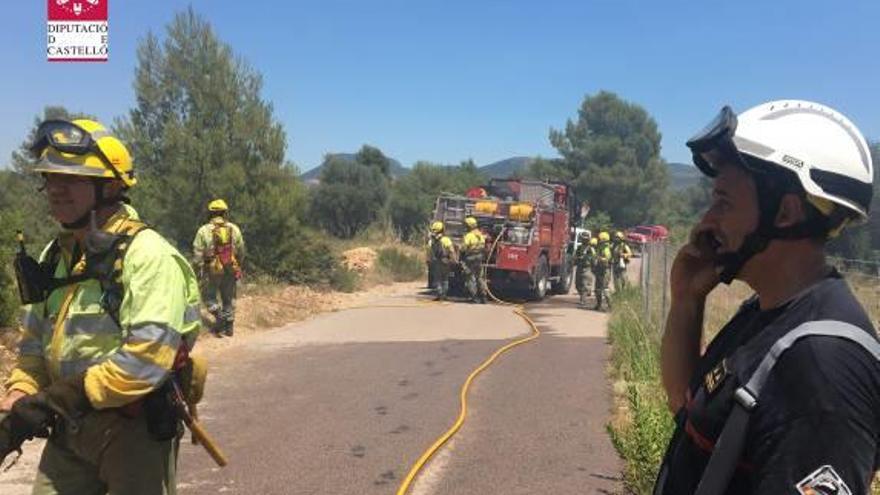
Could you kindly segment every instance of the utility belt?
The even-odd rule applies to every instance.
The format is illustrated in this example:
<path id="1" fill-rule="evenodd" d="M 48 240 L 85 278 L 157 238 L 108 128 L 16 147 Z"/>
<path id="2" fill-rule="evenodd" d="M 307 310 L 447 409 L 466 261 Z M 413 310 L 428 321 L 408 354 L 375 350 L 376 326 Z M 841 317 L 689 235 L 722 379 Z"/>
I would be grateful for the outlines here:
<path id="1" fill-rule="evenodd" d="M 454 262 L 451 256 L 446 255 L 441 257 L 436 257 L 432 260 L 434 263 L 438 263 L 444 265 L 450 265 Z"/>
<path id="2" fill-rule="evenodd" d="M 193 410 L 203 397 L 207 374 L 206 361 L 202 358 L 189 356 L 187 351 L 178 352 L 175 369 L 162 385 L 137 401 L 118 408 L 117 412 L 121 415 L 128 418 L 135 418 L 142 417 L 146 420 L 148 432 L 154 440 L 161 441 L 173 439 L 182 434 L 183 430 L 181 414 L 177 402 L 175 382 L 181 391 L 186 406 Z"/>
<path id="3" fill-rule="evenodd" d="M 219 256 L 211 256 L 209 257 L 205 257 L 203 266 L 205 267 L 205 273 L 210 276 L 219 277 L 229 273 L 235 276 L 236 280 L 241 279 L 242 271 L 240 265 L 236 257 L 233 256 L 230 262 L 226 264 L 223 263 Z"/>
<path id="4" fill-rule="evenodd" d="M 482 262 L 483 258 L 483 254 L 480 250 L 476 252 L 463 253 L 463 261 L 470 263 Z"/>

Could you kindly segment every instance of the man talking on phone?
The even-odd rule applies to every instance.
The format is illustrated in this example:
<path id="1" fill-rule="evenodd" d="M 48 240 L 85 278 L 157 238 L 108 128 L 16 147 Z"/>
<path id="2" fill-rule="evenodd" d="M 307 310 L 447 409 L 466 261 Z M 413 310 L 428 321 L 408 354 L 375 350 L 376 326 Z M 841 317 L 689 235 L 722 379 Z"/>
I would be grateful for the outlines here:
<path id="1" fill-rule="evenodd" d="M 714 179 L 712 203 L 692 232 L 690 242 L 678 252 L 671 271 L 672 302 L 662 342 L 662 379 L 677 423 L 655 485 L 654 495 L 789 494 L 866 494 L 877 465 L 880 433 L 880 346 L 872 323 L 840 274 L 826 263 L 826 243 L 849 225 L 866 220 L 872 196 L 873 167 L 869 148 L 858 128 L 839 112 L 817 103 L 789 100 L 764 103 L 737 115 L 728 106 L 687 144 L 700 171 Z M 735 278 L 747 283 L 755 292 L 701 353 L 706 296 L 721 283 L 729 284 Z"/>

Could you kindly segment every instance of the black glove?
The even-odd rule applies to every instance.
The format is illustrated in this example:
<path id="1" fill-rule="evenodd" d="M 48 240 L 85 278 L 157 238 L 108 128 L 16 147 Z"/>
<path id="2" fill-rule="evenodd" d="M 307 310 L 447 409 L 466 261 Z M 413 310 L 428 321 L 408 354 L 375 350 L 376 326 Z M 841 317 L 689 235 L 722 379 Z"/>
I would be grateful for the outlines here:
<path id="1" fill-rule="evenodd" d="M 49 430 L 55 423 L 56 415 L 46 402 L 46 397 L 42 393 L 34 395 L 28 395 L 17 400 L 13 405 L 9 414 L 2 423 L 2 435 L 8 436 L 8 440 L 11 445 L 16 444 L 20 445 L 22 441 L 31 439 L 35 437 L 45 438 L 49 436 Z"/>
<path id="2" fill-rule="evenodd" d="M 68 420 L 77 420 L 93 409 L 85 393 L 84 384 L 84 374 L 79 374 L 56 382 L 36 394 L 23 397 L 15 402 L 9 415 L 9 429 L 13 437 L 23 437 L 28 440 L 34 437 L 47 438 L 50 430 L 55 424 L 58 416 Z"/>

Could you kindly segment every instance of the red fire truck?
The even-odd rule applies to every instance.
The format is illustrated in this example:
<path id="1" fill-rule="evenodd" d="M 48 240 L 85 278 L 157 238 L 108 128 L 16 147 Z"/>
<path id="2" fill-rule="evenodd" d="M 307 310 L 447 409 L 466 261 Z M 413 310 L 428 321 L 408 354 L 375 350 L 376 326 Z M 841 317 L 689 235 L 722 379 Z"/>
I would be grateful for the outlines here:
<path id="1" fill-rule="evenodd" d="M 465 231 L 464 218 L 473 215 L 487 239 L 487 280 L 492 291 L 505 290 L 528 291 L 532 299 L 540 300 L 549 293 L 564 294 L 569 292 L 573 276 L 574 236 L 578 215 L 578 204 L 572 187 L 564 183 L 514 179 L 491 179 L 487 185 L 470 188 L 465 195 L 441 194 L 436 201 L 433 219 L 443 221 L 448 235 L 459 247 Z M 461 274 L 456 271 L 452 276 L 451 287 L 461 285 Z"/>

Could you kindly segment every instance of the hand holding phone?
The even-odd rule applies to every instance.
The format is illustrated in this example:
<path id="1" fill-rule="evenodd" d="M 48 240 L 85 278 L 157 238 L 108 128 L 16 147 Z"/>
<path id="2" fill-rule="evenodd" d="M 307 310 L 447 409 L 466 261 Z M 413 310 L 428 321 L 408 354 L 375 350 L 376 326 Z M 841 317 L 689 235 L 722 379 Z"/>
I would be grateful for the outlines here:
<path id="1" fill-rule="evenodd" d="M 720 282 L 718 274 L 717 260 L 720 243 L 711 229 L 703 224 L 697 224 L 691 232 L 689 243 L 682 247 L 673 263 L 670 279 L 671 290 L 673 297 L 673 301 L 686 299 L 703 300 Z"/>

